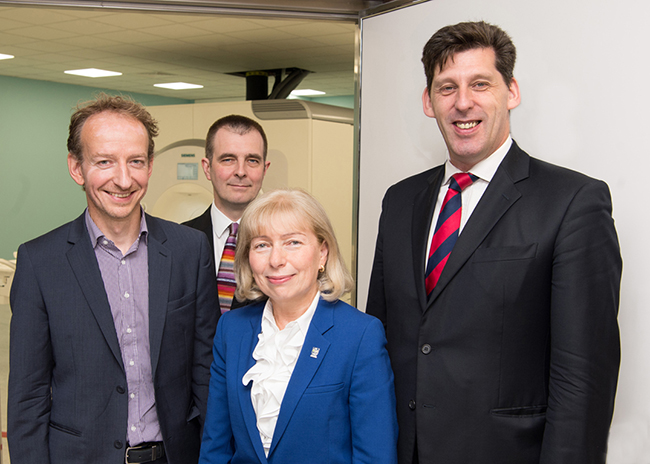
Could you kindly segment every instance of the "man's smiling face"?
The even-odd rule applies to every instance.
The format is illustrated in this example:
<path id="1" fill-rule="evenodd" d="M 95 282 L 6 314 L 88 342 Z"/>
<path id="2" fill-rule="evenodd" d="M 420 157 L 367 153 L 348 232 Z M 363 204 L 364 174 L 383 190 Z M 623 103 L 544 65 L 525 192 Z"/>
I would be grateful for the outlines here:
<path id="1" fill-rule="evenodd" d="M 111 111 L 105 111 L 88 118 L 81 131 L 81 141 L 83 149 L 82 162 L 78 161 L 71 153 L 68 157 L 69 172 L 75 181 L 84 187 L 88 203 L 88 209 L 92 219 L 104 233 L 115 226 L 127 222 L 140 222 L 140 202 L 146 193 L 153 163 L 148 159 L 148 147 L 149 142 L 147 132 L 143 124 L 134 118 Z"/>
<path id="2" fill-rule="evenodd" d="M 517 106 L 520 101 L 518 85 L 515 78 L 507 85 L 495 65 L 495 54 L 492 48 L 477 48 L 458 53 L 448 60 L 434 76 L 430 91 L 426 88 L 423 94 L 423 107 L 426 115 L 435 118 L 448 148 L 451 162 L 459 169 L 466 171 L 496 151 L 506 140 L 510 132 L 509 111 Z"/>
<path id="3" fill-rule="evenodd" d="M 214 203 L 224 214 L 234 221 L 239 219 L 245 208 L 258 194 L 262 186 L 263 179 L 270 162 L 264 160 L 264 143 L 262 137 L 258 131 L 252 130 L 242 134 L 231 131 L 227 126 L 218 130 L 215 135 L 214 146 L 214 152 L 211 160 L 203 158 L 203 168 L 207 178 L 213 184 Z"/>

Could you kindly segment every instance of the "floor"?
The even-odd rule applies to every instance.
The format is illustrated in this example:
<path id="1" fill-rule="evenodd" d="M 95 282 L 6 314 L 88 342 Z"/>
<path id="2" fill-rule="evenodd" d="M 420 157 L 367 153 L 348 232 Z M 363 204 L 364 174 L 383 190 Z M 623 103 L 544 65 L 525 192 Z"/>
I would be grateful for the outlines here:
<path id="1" fill-rule="evenodd" d="M 7 388 L 9 368 L 9 327 L 11 316 L 10 308 L 8 304 L 0 304 L 0 403 L 1 415 L 2 437 L 2 450 L 0 463 L 5 464 L 9 463 L 8 447 L 6 438 L 7 420 L 6 414 L 7 406 Z"/>

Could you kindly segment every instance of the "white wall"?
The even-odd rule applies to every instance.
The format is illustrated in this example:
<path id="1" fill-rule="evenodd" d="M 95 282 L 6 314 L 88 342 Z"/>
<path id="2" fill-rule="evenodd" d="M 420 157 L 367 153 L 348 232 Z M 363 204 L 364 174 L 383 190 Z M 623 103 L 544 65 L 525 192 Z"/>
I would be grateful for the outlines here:
<path id="1" fill-rule="evenodd" d="M 647 307 L 650 272 L 650 251 L 646 245 L 649 228 L 646 173 L 650 173 L 650 149 L 645 141 L 650 130 L 650 109 L 647 87 L 650 65 L 647 49 L 650 44 L 650 3 L 631 0 L 549 0 L 542 2 L 514 0 L 431 0 L 362 20 L 360 143 L 360 170 L 358 272 L 358 306 L 364 309 L 382 196 L 387 187 L 407 176 L 444 162 L 445 147 L 434 120 L 423 115 L 420 96 L 426 84 L 420 59 L 422 48 L 430 36 L 442 26 L 468 20 L 482 20 L 499 25 L 511 35 L 519 53 L 515 73 L 522 95 L 522 103 L 511 115 L 513 137 L 523 149 L 533 156 L 580 171 L 607 182 L 612 192 L 615 216 L 624 262 L 624 271 L 619 319 L 623 354 L 615 414 L 610 437 L 609 464 L 648 464 L 650 460 L 650 314 Z"/>

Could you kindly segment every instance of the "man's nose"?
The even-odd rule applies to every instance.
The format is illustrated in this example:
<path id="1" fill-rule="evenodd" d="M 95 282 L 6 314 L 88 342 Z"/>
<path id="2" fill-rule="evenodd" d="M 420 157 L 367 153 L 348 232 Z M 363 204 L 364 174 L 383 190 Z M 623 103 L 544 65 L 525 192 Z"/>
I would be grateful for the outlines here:
<path id="1" fill-rule="evenodd" d="M 114 178 L 114 183 L 120 188 L 124 189 L 128 189 L 131 185 L 131 174 L 129 168 L 126 164 L 121 164 L 116 167 L 116 172 Z"/>
<path id="2" fill-rule="evenodd" d="M 456 108 L 461 111 L 465 111 L 473 107 L 473 95 L 471 89 L 463 87 L 458 89 L 457 96 L 455 104 Z"/>
<path id="3" fill-rule="evenodd" d="M 235 174 L 236 176 L 241 178 L 246 176 L 246 161 L 244 160 L 238 160 L 236 166 Z"/>

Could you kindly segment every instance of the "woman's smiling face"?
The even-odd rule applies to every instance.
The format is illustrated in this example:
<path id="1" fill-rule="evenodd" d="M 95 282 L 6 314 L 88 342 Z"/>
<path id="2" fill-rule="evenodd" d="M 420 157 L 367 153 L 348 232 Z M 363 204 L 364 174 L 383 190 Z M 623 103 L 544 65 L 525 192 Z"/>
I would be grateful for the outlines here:
<path id="1" fill-rule="evenodd" d="M 295 311 L 308 308 L 318 290 L 318 269 L 326 264 L 328 253 L 327 243 L 320 243 L 315 234 L 305 225 L 281 216 L 275 216 L 264 230 L 250 242 L 249 262 L 256 284 L 264 294 L 268 296 L 275 310 L 285 308 Z"/>

